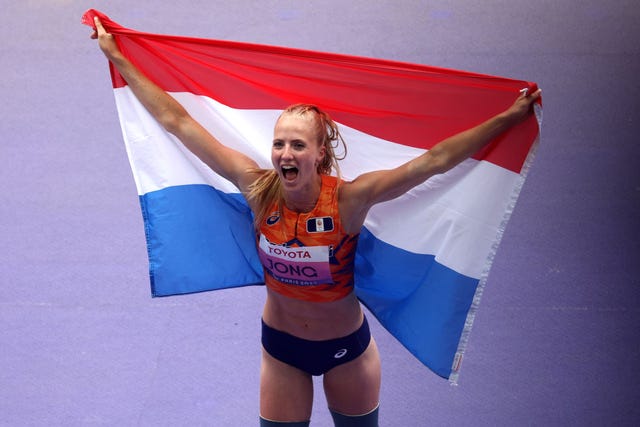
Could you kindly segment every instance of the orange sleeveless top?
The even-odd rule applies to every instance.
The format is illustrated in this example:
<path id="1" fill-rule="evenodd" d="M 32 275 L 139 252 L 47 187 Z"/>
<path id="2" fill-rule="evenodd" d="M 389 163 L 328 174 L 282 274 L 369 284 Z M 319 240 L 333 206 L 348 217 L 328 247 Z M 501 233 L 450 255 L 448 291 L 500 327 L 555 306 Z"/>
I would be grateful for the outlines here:
<path id="1" fill-rule="evenodd" d="M 305 213 L 294 212 L 283 206 L 280 212 L 277 201 L 271 206 L 270 213 L 261 223 L 258 241 L 258 251 L 264 270 L 265 285 L 272 290 L 286 296 L 306 301 L 321 302 L 335 301 L 343 298 L 353 291 L 353 273 L 355 253 L 359 234 L 348 234 L 342 229 L 338 209 L 338 178 L 322 174 L 322 185 L 320 195 L 313 210 Z"/>

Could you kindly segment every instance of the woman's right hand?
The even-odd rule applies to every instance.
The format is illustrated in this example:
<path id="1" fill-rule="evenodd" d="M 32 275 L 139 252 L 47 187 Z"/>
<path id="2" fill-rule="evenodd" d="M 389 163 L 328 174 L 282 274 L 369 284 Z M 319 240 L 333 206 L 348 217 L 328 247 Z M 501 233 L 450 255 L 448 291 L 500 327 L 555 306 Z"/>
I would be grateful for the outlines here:
<path id="1" fill-rule="evenodd" d="M 112 60 L 117 57 L 122 55 L 119 48 L 115 41 L 115 39 L 112 34 L 108 33 L 104 28 L 98 17 L 94 17 L 95 29 L 91 35 L 91 39 L 97 39 L 100 48 L 108 59 Z"/>

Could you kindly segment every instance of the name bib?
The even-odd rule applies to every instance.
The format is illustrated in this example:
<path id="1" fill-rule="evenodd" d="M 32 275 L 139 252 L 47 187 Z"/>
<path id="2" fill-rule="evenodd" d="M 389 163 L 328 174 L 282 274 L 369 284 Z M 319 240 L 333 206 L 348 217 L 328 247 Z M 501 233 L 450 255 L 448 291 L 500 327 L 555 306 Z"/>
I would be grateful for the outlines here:
<path id="1" fill-rule="evenodd" d="M 259 256 L 264 269 L 279 281 L 283 283 L 301 286 L 310 286 L 322 284 L 329 284 L 333 283 L 331 276 L 329 261 L 329 246 L 286 247 L 269 242 L 264 235 L 260 235 Z"/>

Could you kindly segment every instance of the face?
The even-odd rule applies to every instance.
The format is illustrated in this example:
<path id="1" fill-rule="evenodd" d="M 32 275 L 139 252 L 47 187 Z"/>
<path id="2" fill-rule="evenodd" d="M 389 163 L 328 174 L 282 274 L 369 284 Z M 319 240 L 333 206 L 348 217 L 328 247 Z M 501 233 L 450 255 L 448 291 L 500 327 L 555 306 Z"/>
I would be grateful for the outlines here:
<path id="1" fill-rule="evenodd" d="M 285 190 L 307 190 L 310 186 L 317 185 L 318 181 L 317 165 L 323 159 L 325 150 L 318 140 L 315 124 L 315 117 L 311 114 L 300 115 L 293 113 L 285 113 L 278 120 L 275 126 L 272 150 L 272 163 L 280 177 Z"/>

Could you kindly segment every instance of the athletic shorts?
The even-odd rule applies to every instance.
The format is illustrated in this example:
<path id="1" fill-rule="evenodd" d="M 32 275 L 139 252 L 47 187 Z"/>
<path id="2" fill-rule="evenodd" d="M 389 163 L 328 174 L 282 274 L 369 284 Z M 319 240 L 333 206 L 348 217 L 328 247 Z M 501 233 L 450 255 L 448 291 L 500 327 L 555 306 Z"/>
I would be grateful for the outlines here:
<path id="1" fill-rule="evenodd" d="M 369 325 L 365 316 L 363 322 L 359 329 L 347 336 L 329 340 L 319 341 L 305 340 L 270 327 L 262 320 L 262 344 L 265 350 L 274 358 L 315 376 L 323 375 L 333 368 L 353 360 L 362 354 L 367 348 L 371 339 Z"/>

